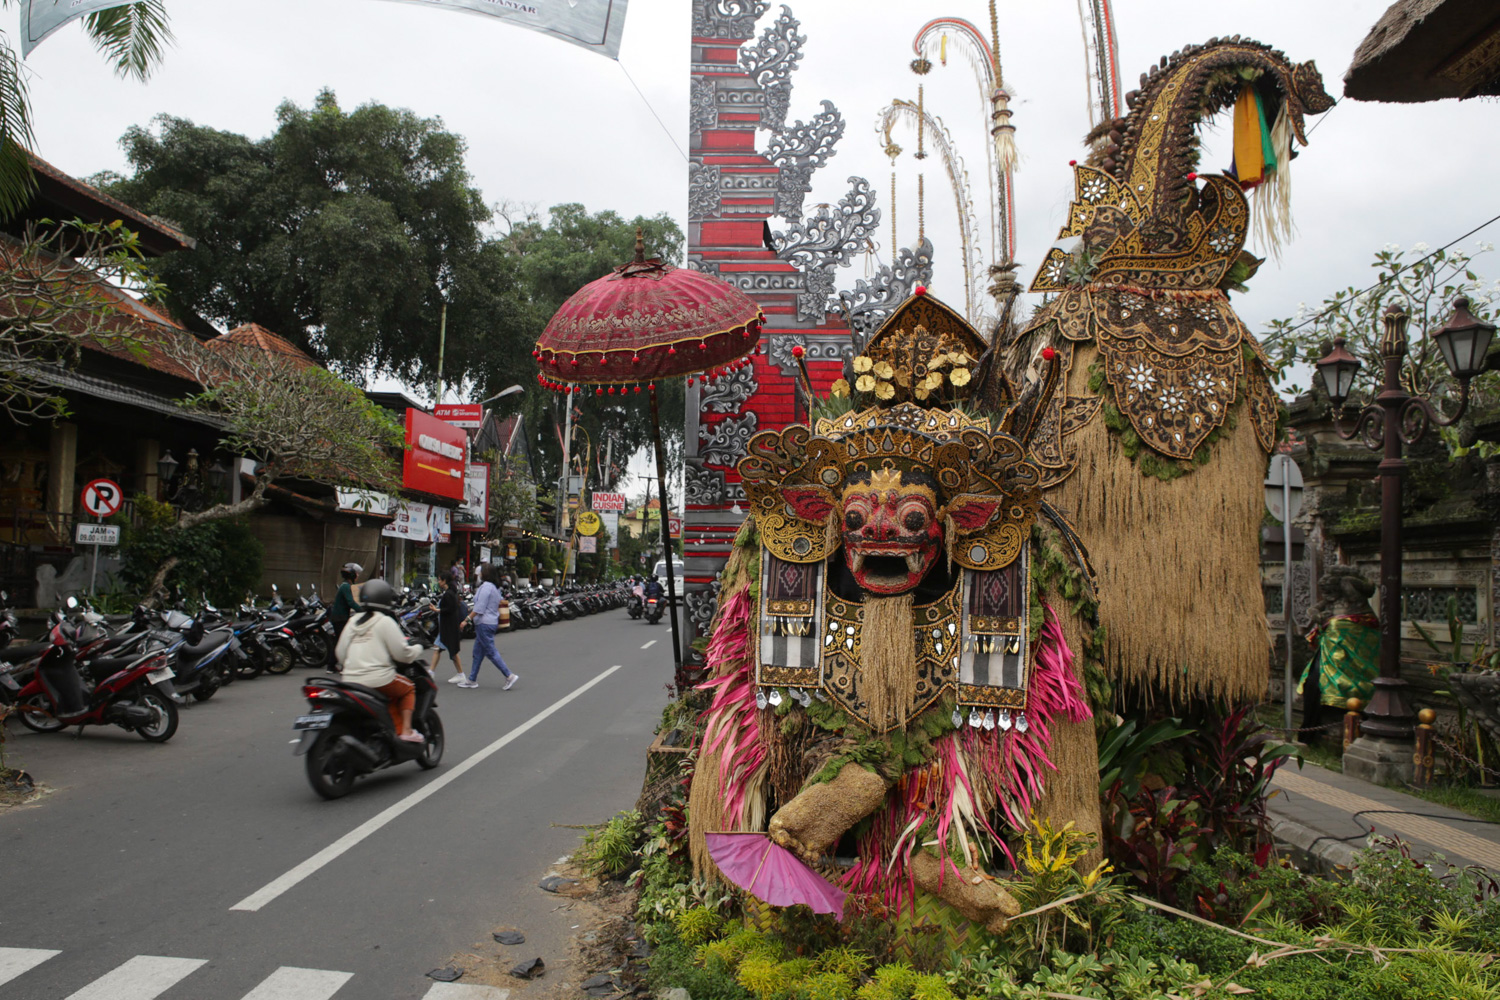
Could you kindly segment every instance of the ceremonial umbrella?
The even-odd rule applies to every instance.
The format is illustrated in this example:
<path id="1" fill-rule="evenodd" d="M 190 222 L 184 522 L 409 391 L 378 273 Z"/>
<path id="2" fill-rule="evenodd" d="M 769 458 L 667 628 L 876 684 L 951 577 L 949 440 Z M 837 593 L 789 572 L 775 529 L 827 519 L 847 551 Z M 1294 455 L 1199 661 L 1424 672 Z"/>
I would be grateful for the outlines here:
<path id="1" fill-rule="evenodd" d="M 751 362 L 747 356 L 756 349 L 763 316 L 758 306 L 734 286 L 705 273 L 646 258 L 642 234 L 637 230 L 635 259 L 576 291 L 550 320 L 533 353 L 540 366 L 539 384 L 571 395 L 590 385 L 595 396 L 639 394 L 644 386 L 649 394 L 659 491 L 663 505 L 661 531 L 670 605 L 674 659 L 681 680 L 682 655 L 677 623 L 675 579 L 665 489 L 665 461 L 655 381 L 676 376 L 702 377 L 707 383 Z"/>
<path id="2" fill-rule="evenodd" d="M 711 858 L 723 874 L 738 886 L 765 902 L 775 906 L 808 905 L 815 913 L 831 913 L 842 920 L 846 893 L 833 885 L 787 850 L 776 844 L 764 833 L 707 833 L 706 840 Z"/>

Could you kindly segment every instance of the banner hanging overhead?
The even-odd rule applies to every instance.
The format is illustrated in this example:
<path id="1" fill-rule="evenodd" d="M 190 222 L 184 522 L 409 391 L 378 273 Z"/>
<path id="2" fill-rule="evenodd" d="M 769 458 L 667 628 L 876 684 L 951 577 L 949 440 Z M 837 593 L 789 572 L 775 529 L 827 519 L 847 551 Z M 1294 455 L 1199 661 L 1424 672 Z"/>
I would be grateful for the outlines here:
<path id="1" fill-rule="evenodd" d="M 43 39 L 68 22 L 106 9 L 128 5 L 133 0 L 21 0 L 21 41 L 23 58 L 28 55 Z"/>
<path id="2" fill-rule="evenodd" d="M 394 0 L 399 2 L 464 11 L 497 18 L 554 37 L 613 59 L 618 57 L 628 0 Z"/>
<path id="3" fill-rule="evenodd" d="M 628 0 L 395 0 L 399 2 L 464 11 L 496 18 L 554 37 L 613 59 L 618 57 Z M 21 0 L 21 41 L 23 58 L 51 33 L 72 20 L 110 8 L 126 6 L 133 0 Z"/>

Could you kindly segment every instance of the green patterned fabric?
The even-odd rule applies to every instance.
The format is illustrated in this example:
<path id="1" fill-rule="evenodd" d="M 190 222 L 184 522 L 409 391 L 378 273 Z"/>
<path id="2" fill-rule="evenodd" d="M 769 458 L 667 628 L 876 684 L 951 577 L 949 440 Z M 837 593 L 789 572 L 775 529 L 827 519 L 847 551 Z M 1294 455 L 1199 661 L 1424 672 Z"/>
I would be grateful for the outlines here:
<path id="1" fill-rule="evenodd" d="M 1378 674 L 1381 640 L 1378 619 L 1373 615 L 1336 616 L 1307 638 L 1315 644 L 1316 656 L 1308 669 L 1319 669 L 1319 700 L 1321 704 L 1343 708 L 1349 698 L 1356 697 L 1367 703 L 1373 694 L 1373 682 Z M 1299 695 L 1306 682 L 1307 674 L 1305 670 L 1298 686 Z"/>

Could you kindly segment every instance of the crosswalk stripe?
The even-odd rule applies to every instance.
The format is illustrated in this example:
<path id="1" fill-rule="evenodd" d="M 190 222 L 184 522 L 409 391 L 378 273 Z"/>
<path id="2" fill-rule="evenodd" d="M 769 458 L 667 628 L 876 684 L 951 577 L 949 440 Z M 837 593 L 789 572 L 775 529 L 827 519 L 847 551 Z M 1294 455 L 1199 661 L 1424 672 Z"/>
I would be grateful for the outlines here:
<path id="1" fill-rule="evenodd" d="M 58 950 L 14 948 L 0 948 L 0 985 L 8 982 L 60 953 Z"/>
<path id="2" fill-rule="evenodd" d="M 204 964 L 207 960 L 138 955 L 68 997 L 67 1000 L 153 1000 Z"/>
<path id="3" fill-rule="evenodd" d="M 507 1000 L 511 990 L 498 987 L 437 982 L 433 984 L 424 995 L 423 1000 Z"/>
<path id="4" fill-rule="evenodd" d="M 352 973 L 283 966 L 279 968 L 242 999 L 244 1000 L 328 1000 L 352 977 Z"/>

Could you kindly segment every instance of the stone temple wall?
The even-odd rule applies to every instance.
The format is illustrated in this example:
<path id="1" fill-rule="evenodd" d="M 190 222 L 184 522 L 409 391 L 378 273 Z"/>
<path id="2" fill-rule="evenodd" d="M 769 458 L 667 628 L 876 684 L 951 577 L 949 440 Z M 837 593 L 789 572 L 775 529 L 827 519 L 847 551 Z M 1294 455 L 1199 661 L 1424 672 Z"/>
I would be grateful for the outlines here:
<path id="1" fill-rule="evenodd" d="M 707 631 L 716 605 L 717 578 L 745 513 L 745 496 L 735 468 L 753 434 L 806 418 L 794 381 L 793 345 L 802 344 L 816 392 L 825 393 L 852 352 L 852 336 L 867 335 L 917 284 L 931 280 L 931 244 L 899 250 L 894 261 L 847 293 L 834 290 L 838 270 L 874 244 L 882 215 L 868 180 L 854 176 L 839 203 L 803 212 L 814 174 L 835 155 L 846 124 L 838 109 L 824 100 L 806 121 L 791 117 L 792 75 L 803 55 L 799 23 L 787 5 L 761 26 L 769 4 L 763 0 L 693 0 L 692 27 L 688 265 L 731 281 L 759 304 L 766 318 L 755 363 L 706 385 L 691 385 L 687 400 L 684 551 L 688 640 Z"/>

